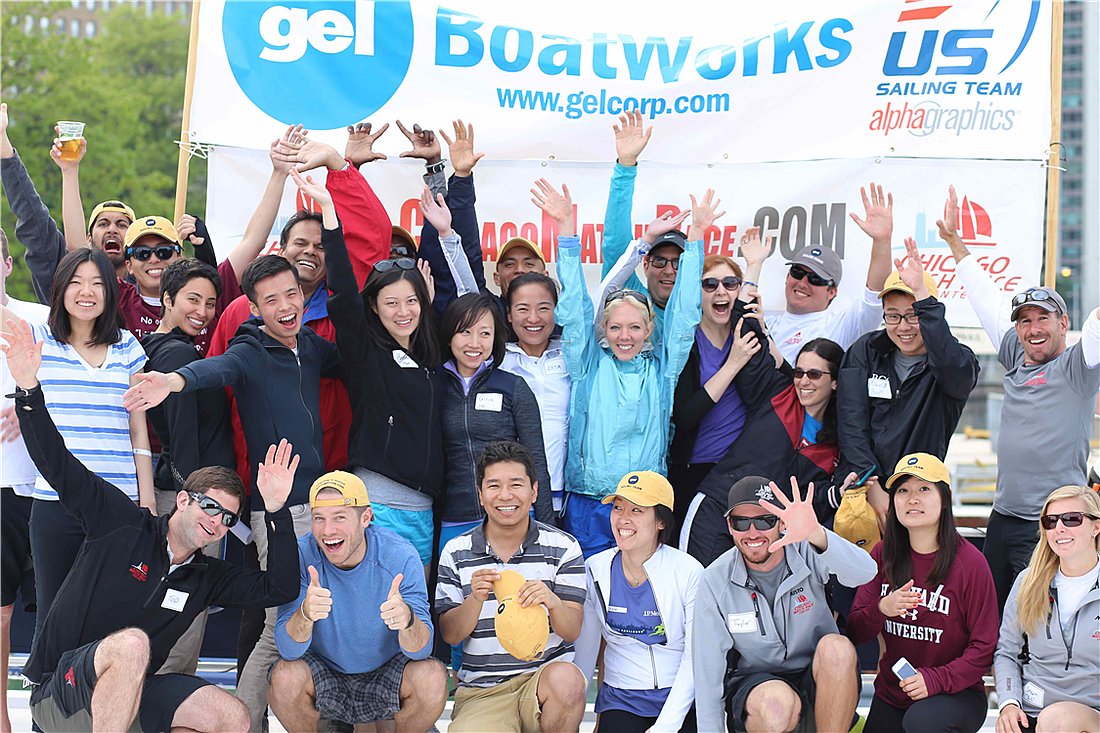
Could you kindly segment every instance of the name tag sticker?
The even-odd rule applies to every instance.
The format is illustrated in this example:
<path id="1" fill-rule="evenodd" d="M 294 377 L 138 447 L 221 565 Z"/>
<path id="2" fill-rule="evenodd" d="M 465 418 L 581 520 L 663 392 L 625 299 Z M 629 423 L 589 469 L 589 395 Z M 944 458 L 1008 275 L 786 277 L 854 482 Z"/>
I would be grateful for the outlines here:
<path id="1" fill-rule="evenodd" d="M 607 609 L 609 613 L 613 613 L 626 614 L 628 608 L 619 606 L 613 606 L 609 605 Z"/>
<path id="2" fill-rule="evenodd" d="M 395 361 L 401 368 L 418 368 L 418 364 L 402 350 L 396 349 L 391 352 Z"/>
<path id="3" fill-rule="evenodd" d="M 1038 708 L 1044 707 L 1045 690 L 1031 682 L 1026 682 L 1023 691 L 1024 702 Z"/>
<path id="4" fill-rule="evenodd" d="M 892 394 L 888 378 L 880 375 L 872 375 L 868 380 L 868 395 L 873 398 L 892 399 Z"/>
<path id="5" fill-rule="evenodd" d="M 168 589 L 162 603 L 162 607 L 171 610 L 178 612 L 183 612 L 189 593 L 173 589 Z"/>
<path id="6" fill-rule="evenodd" d="M 728 614 L 728 623 L 730 632 L 735 634 L 740 633 L 747 633 L 757 631 L 757 624 L 755 614 L 750 612 L 735 614 Z"/>
<path id="7" fill-rule="evenodd" d="M 503 396 L 501 393 L 483 393 L 477 395 L 475 401 L 475 409 L 480 410 L 500 412 L 502 410 Z"/>
<path id="8" fill-rule="evenodd" d="M 564 373 L 566 370 L 564 359 L 556 359 L 545 364 L 544 373 L 548 375 Z"/>

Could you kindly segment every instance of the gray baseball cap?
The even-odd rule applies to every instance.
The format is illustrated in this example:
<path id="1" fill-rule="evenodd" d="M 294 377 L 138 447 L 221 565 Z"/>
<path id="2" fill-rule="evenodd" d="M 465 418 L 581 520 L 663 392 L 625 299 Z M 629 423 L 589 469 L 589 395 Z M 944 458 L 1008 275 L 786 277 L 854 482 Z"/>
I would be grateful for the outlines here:
<path id="1" fill-rule="evenodd" d="M 771 480 L 760 476 L 748 476 L 740 479 L 730 489 L 728 495 L 728 505 L 726 516 L 739 506 L 750 504 L 759 506 L 760 498 L 775 503 L 775 496 L 770 486 Z"/>
<path id="2" fill-rule="evenodd" d="M 1049 312 L 1055 312 L 1061 314 L 1068 314 L 1068 309 L 1065 300 L 1053 288 L 1042 286 L 1027 289 L 1014 295 L 1012 299 L 1011 321 L 1016 321 L 1019 311 L 1028 306 L 1033 306 L 1041 308 Z"/>
<path id="3" fill-rule="evenodd" d="M 815 245 L 807 245 L 798 249 L 794 254 L 788 265 L 800 265 L 810 270 L 824 279 L 832 282 L 834 286 L 838 286 L 841 280 L 843 267 L 841 259 L 832 249 Z"/>

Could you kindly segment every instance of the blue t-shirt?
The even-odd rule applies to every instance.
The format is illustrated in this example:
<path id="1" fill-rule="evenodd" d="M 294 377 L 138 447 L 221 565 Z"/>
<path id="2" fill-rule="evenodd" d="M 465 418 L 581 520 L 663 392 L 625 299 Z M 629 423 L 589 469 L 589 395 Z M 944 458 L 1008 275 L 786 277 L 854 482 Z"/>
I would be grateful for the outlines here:
<path id="1" fill-rule="evenodd" d="M 622 569 L 621 552 L 613 558 L 610 576 L 611 582 L 607 610 L 607 624 L 613 631 L 631 637 L 646 645 L 663 644 L 666 640 L 663 621 L 648 579 L 637 587 L 631 587 Z M 605 684 L 600 687 L 596 702 L 596 713 L 611 709 L 623 710 L 642 717 L 658 717 L 671 688 L 656 688 L 641 690 L 623 690 Z"/>
<path id="2" fill-rule="evenodd" d="M 698 433 L 691 457 L 691 463 L 715 463 L 724 456 L 743 429 L 747 410 L 732 382 L 709 412 L 703 417 L 698 426 Z M 700 358 L 700 384 L 704 384 L 715 375 L 728 358 L 733 338 L 732 332 L 721 349 L 714 347 L 701 328 L 697 326 L 695 340 Z"/>
<path id="3" fill-rule="evenodd" d="M 803 445 L 811 445 L 816 444 L 818 434 L 824 423 L 817 420 L 807 413 L 804 415 L 804 422 L 802 430 L 802 435 Z"/>

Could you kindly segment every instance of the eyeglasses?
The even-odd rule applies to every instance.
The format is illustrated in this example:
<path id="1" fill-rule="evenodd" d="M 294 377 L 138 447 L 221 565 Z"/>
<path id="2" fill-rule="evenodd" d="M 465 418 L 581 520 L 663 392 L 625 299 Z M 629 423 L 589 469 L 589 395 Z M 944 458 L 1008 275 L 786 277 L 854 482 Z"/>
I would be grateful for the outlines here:
<path id="1" fill-rule="evenodd" d="M 1012 299 L 1012 307 L 1017 308 L 1029 302 L 1044 302 L 1052 299 L 1057 310 L 1062 312 L 1056 301 L 1053 294 L 1045 290 L 1036 288 L 1032 288 L 1017 294 Z"/>
<path id="2" fill-rule="evenodd" d="M 716 278 L 702 278 L 702 289 L 706 292 L 715 292 L 720 283 L 728 292 L 738 288 L 742 282 L 741 278 L 734 276 L 728 276 L 720 279 Z"/>
<path id="3" fill-rule="evenodd" d="M 396 266 L 407 271 L 416 269 L 416 261 L 408 257 L 400 257 L 396 259 L 381 260 L 375 263 L 372 269 L 377 272 L 384 273 Z"/>
<path id="4" fill-rule="evenodd" d="M 899 325 L 903 319 L 907 324 L 914 325 L 918 325 L 919 321 L 918 314 L 914 313 L 900 314 L 893 313 L 891 314 L 884 314 L 883 319 L 886 324 L 891 325 Z"/>
<path id="5" fill-rule="evenodd" d="M 391 259 L 397 259 L 392 256 L 395 254 L 402 258 L 414 258 L 415 252 L 409 244 L 402 244 L 400 245 L 395 245 L 391 246 Z"/>
<path id="6" fill-rule="evenodd" d="M 811 369 L 793 368 L 793 375 L 795 379 L 799 379 L 804 376 L 809 377 L 809 380 L 816 381 L 827 375 L 831 375 L 831 372 L 817 369 Z"/>
<path id="7" fill-rule="evenodd" d="M 217 501 L 210 497 L 196 492 L 187 492 L 189 497 L 199 505 L 200 509 L 210 516 L 222 515 L 222 522 L 224 526 L 231 528 L 238 522 L 239 518 L 237 514 L 221 506 Z"/>
<path id="8" fill-rule="evenodd" d="M 799 280 L 808 279 L 809 284 L 816 286 L 828 286 L 833 284 L 831 280 L 827 280 L 808 269 L 798 265 L 792 265 L 789 270 L 789 275 L 794 279 Z"/>
<path id="9" fill-rule="evenodd" d="M 760 531 L 765 531 L 771 529 L 775 526 L 779 519 L 778 515 L 770 514 L 754 517 L 728 516 L 727 517 L 733 530 L 739 532 L 748 532 L 751 525 Z"/>
<path id="10" fill-rule="evenodd" d="M 173 256 L 181 251 L 179 245 L 169 245 L 167 244 L 154 247 L 139 246 L 127 248 L 127 256 L 142 262 L 147 261 L 155 254 L 158 259 L 162 261 L 170 260 Z"/>
<path id="11" fill-rule="evenodd" d="M 604 306 L 605 308 L 613 302 L 630 297 L 645 305 L 648 311 L 652 313 L 651 307 L 648 297 L 643 293 L 639 291 L 630 289 L 620 289 L 611 292 L 606 296 Z"/>
<path id="12" fill-rule="evenodd" d="M 1076 527 L 1081 525 L 1086 517 L 1093 520 L 1097 520 L 1097 517 L 1085 512 L 1075 511 L 1058 514 L 1050 514 L 1042 516 L 1040 520 L 1042 527 L 1047 530 L 1051 530 L 1055 529 L 1059 520 L 1067 527 Z"/>
<path id="13" fill-rule="evenodd" d="M 651 266 L 657 269 L 664 269 L 669 264 L 671 264 L 674 271 L 678 271 L 680 260 L 678 259 L 671 259 L 661 256 L 652 256 L 648 258 Z"/>

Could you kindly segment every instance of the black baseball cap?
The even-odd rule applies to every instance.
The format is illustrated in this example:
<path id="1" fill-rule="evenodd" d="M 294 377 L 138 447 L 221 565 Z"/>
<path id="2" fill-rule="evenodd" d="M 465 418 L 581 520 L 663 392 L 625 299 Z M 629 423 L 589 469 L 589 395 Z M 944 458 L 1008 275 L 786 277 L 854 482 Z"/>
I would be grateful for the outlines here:
<path id="1" fill-rule="evenodd" d="M 748 476 L 740 479 L 729 489 L 726 517 L 737 507 L 749 504 L 759 506 L 759 501 L 763 499 L 775 504 L 776 498 L 770 486 L 771 480 L 760 476 Z"/>

